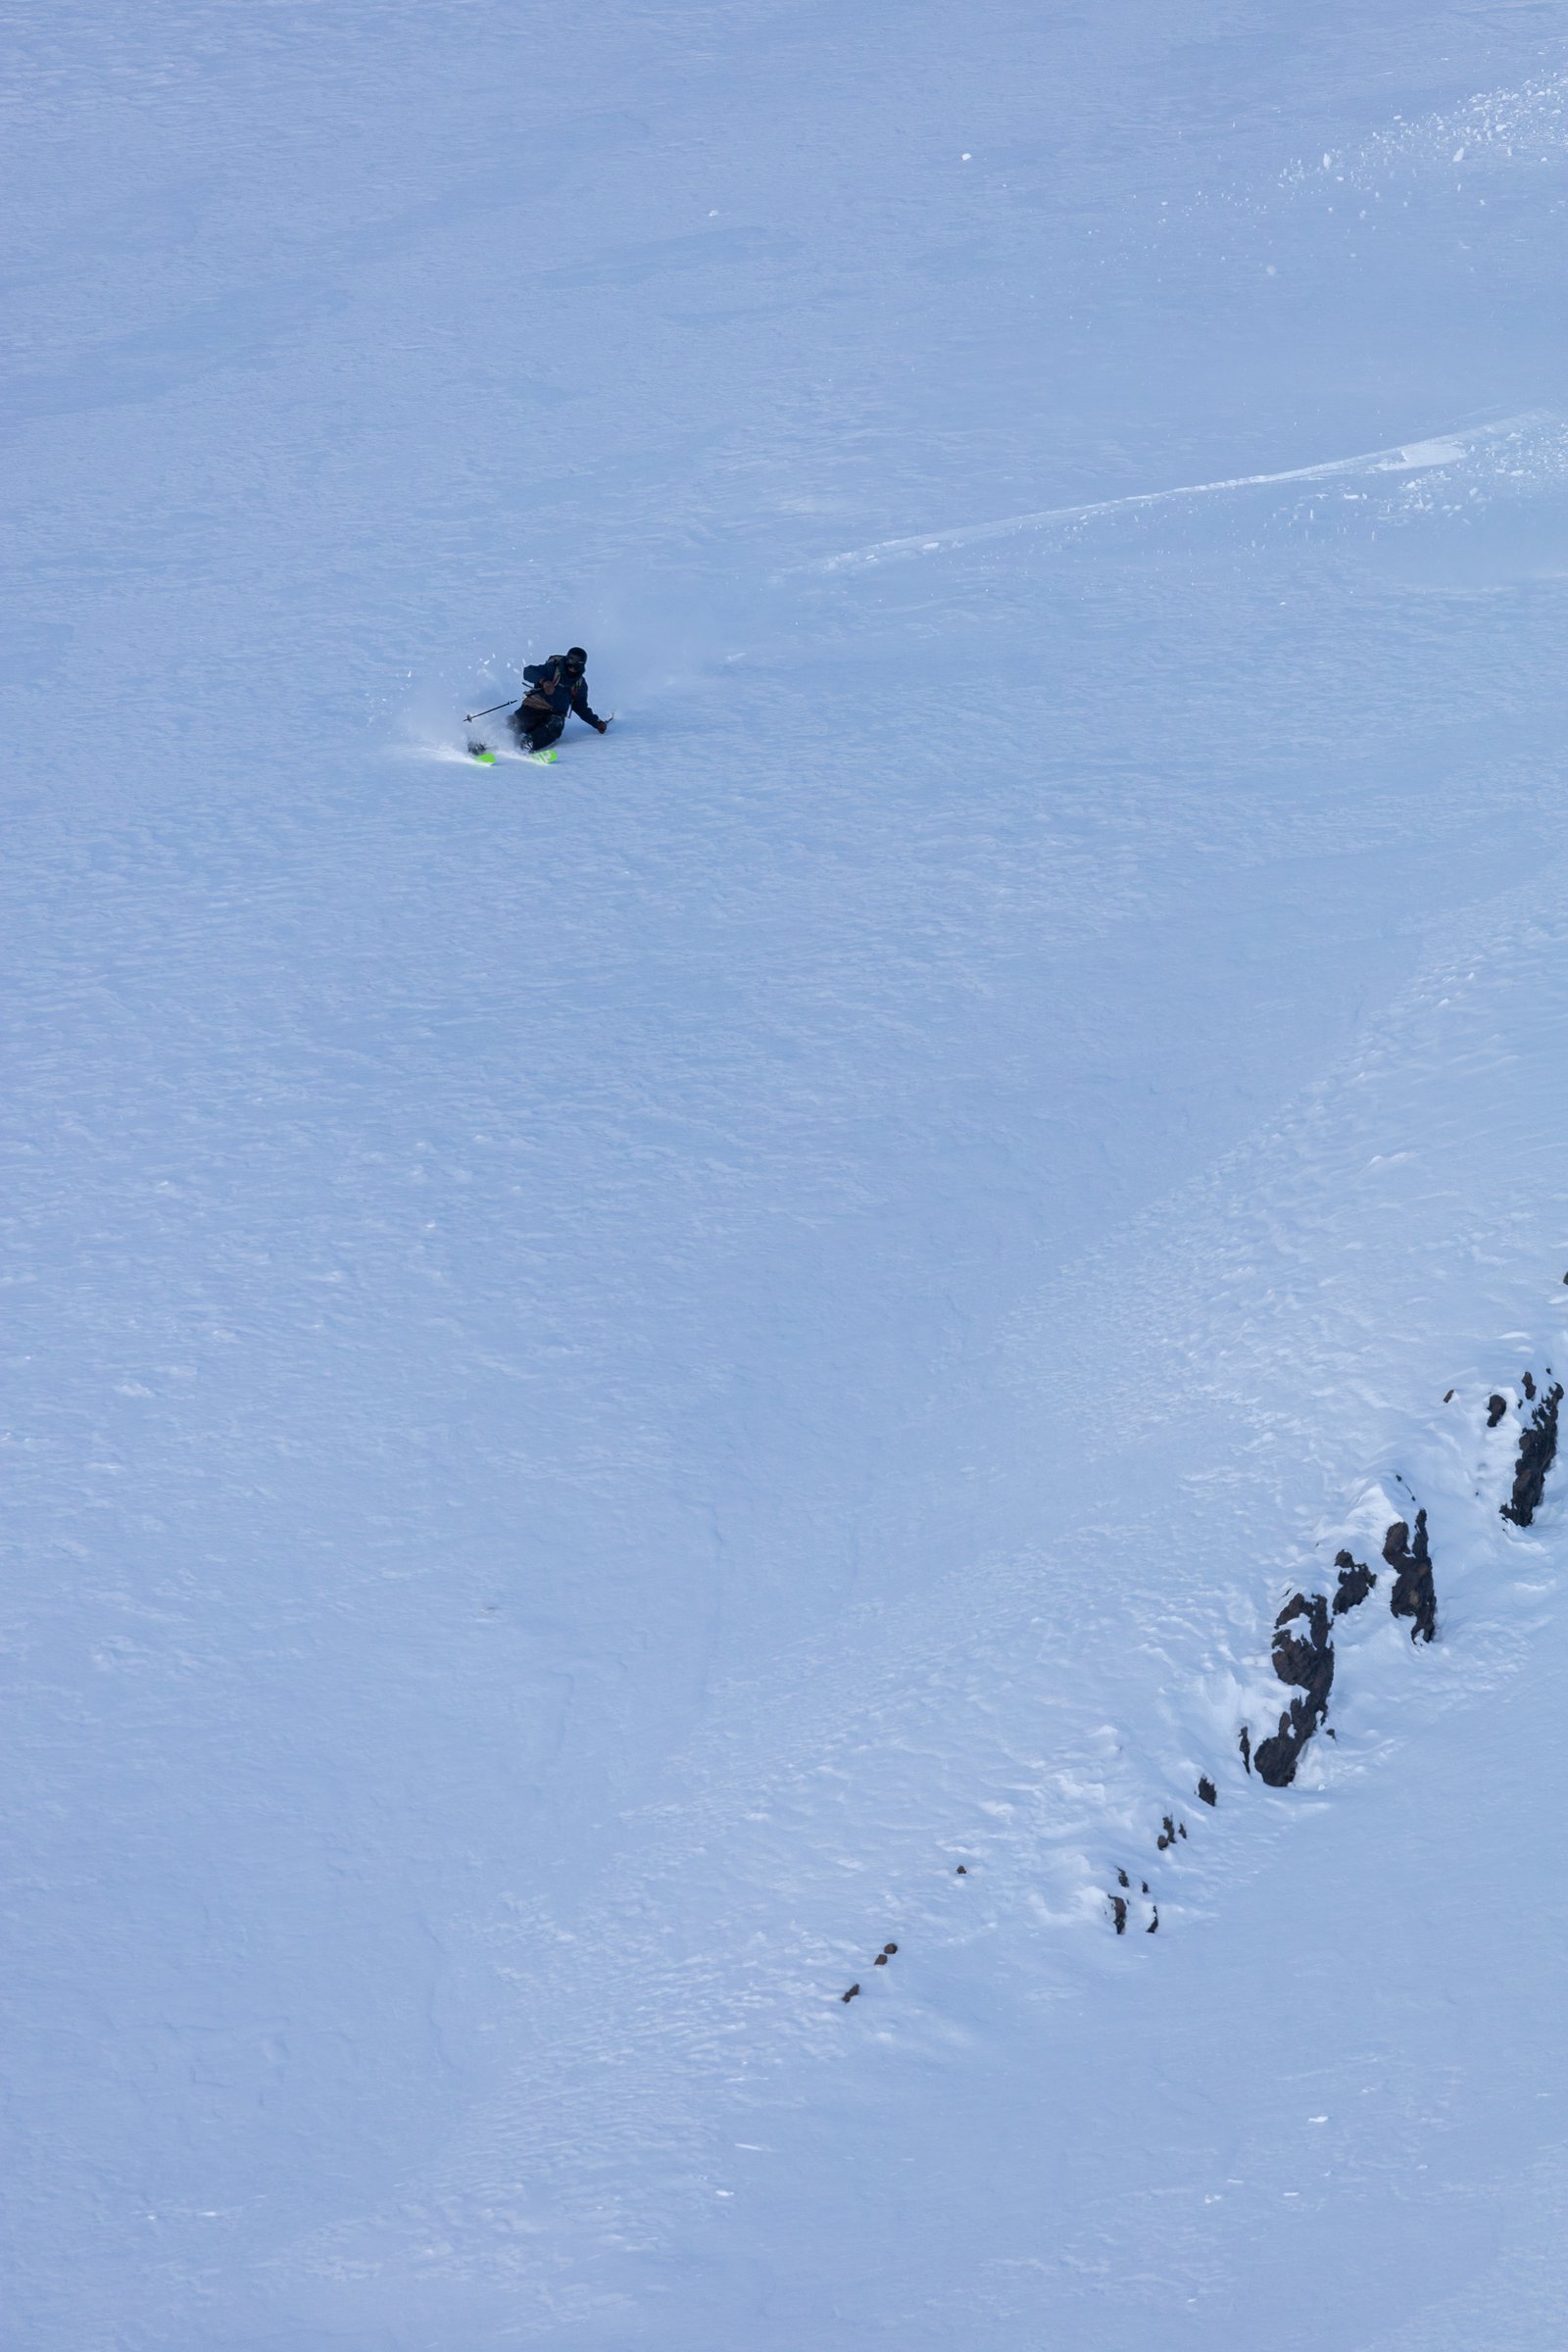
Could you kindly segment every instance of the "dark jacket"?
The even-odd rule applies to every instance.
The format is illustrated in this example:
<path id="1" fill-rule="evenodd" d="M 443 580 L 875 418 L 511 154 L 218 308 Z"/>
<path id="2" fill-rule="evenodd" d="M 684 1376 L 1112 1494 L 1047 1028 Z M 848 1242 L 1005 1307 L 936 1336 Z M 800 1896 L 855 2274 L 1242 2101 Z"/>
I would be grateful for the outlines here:
<path id="1" fill-rule="evenodd" d="M 515 715 L 515 723 L 522 732 L 533 733 L 544 729 L 554 718 L 562 727 L 569 710 L 602 733 L 608 722 L 601 720 L 588 704 L 584 677 L 579 676 L 574 683 L 566 671 L 564 656 L 559 656 L 542 664 L 524 667 L 523 675 L 529 689 Z"/>

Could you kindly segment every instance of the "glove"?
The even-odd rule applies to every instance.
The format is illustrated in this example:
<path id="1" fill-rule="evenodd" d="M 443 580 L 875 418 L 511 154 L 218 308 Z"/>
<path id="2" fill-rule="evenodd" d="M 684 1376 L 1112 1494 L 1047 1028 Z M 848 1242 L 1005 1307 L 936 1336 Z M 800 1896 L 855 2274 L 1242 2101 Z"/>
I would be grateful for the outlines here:
<path id="1" fill-rule="evenodd" d="M 610 722 L 607 720 L 598 720 L 596 723 L 598 732 L 602 735 L 608 731 L 608 726 Z"/>

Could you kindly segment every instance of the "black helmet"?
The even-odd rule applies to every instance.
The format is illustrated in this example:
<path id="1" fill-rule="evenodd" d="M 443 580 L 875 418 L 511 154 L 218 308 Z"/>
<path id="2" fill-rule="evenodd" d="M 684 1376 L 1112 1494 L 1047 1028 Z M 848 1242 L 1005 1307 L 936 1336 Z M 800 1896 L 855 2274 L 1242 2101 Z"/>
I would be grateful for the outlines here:
<path id="1" fill-rule="evenodd" d="M 564 659 L 565 666 L 581 670 L 585 669 L 588 657 L 584 648 L 574 646 L 568 649 Z"/>

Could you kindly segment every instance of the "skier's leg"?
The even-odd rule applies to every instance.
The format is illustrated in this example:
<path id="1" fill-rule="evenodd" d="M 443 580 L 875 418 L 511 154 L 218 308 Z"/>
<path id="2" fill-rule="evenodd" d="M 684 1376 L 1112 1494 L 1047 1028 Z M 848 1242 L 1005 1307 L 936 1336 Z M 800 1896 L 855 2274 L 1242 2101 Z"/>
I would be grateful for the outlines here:
<path id="1" fill-rule="evenodd" d="M 510 724 L 519 749 L 526 753 L 534 753 L 549 746 L 559 739 L 564 729 L 564 719 L 553 712 L 530 710 L 526 702 L 511 715 Z"/>

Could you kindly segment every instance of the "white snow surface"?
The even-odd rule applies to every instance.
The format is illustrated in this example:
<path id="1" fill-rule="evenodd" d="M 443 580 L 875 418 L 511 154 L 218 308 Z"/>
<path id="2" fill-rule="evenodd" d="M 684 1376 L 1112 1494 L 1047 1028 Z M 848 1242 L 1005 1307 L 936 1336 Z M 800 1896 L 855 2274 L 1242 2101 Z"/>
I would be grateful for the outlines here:
<path id="1" fill-rule="evenodd" d="M 500 2352 L 500 2347 L 1125 2352 L 1547 2352 L 1568 2309 L 1563 1471 L 1528 1531 L 1501 1520 L 1532 1378 L 1568 1363 L 1568 907 L 1562 819 L 1568 611 L 1568 10 L 1485 0 L 953 5 L 302 0 L 14 1 L 6 16 L 4 782 L 5 2209 L 0 2341 L 19 2352 Z M 1340 1548 L 1379 1568 L 1378 1591 L 1338 1624 L 1329 1727 L 1279 1792 L 1242 1767 L 1284 1704 L 1270 1630 L 1292 1592 L 1331 1592 Z M 554 768 L 465 762 L 463 716 L 576 638 L 609 736 L 572 726 Z M 1427 1509 L 1440 1638 L 1391 1617 L 1384 1531 Z"/>

